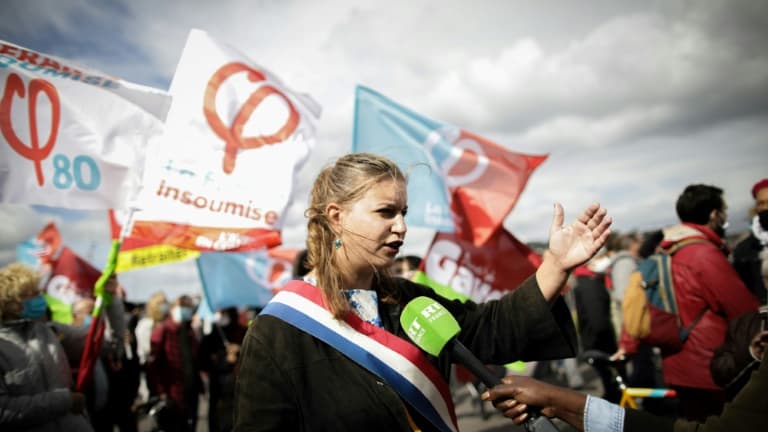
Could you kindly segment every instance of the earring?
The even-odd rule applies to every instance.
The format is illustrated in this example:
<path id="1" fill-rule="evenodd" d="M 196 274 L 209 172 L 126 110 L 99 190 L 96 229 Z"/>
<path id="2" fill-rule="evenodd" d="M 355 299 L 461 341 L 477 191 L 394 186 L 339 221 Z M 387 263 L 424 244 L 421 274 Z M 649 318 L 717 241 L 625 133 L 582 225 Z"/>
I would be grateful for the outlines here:
<path id="1" fill-rule="evenodd" d="M 334 248 L 337 250 L 341 248 L 342 244 L 342 242 L 340 238 L 338 238 L 334 240 Z"/>

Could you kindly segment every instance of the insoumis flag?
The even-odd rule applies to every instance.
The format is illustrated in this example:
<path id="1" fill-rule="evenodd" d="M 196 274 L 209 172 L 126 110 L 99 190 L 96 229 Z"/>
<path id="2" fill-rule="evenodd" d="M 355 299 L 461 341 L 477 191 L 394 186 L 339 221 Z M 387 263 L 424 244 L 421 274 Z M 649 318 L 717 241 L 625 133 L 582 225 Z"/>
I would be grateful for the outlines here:
<path id="1" fill-rule="evenodd" d="M 170 100 L 165 92 L 127 82 L 75 64 L 67 60 L 32 51 L 0 40 L 0 202 L 8 202 L 80 209 L 102 209 L 124 206 L 128 199 L 134 198 L 139 186 L 147 142 L 161 133 L 164 119 Z"/>
<path id="2" fill-rule="evenodd" d="M 408 224 L 454 233 L 481 246 L 499 229 L 503 220 L 512 209 L 532 172 L 546 159 L 546 155 L 530 155 L 513 152 L 468 131 L 428 119 L 366 87 L 358 86 L 356 92 L 355 124 L 353 135 L 353 150 L 357 152 L 371 152 L 388 156 L 409 174 L 408 185 L 409 205 Z"/>
<path id="3" fill-rule="evenodd" d="M 203 252 L 197 262 L 205 297 L 212 310 L 216 310 L 232 306 L 248 306 L 263 307 L 272 297 L 275 291 L 286 282 L 280 275 L 284 275 L 284 266 L 264 249 L 239 253 Z"/>
<path id="4" fill-rule="evenodd" d="M 312 99 L 289 89 L 273 74 L 234 49 L 216 41 L 202 31 L 193 30 L 189 36 L 170 88 L 173 99 L 166 125 L 165 135 L 146 163 L 144 180 L 132 235 L 153 242 L 206 251 L 242 251 L 277 245 L 284 212 L 291 198 L 295 173 L 307 158 L 314 143 L 315 125 L 320 109 Z"/>
<path id="5" fill-rule="evenodd" d="M 137 269 L 183 261 L 200 257 L 200 251 L 179 248 L 171 245 L 161 244 L 155 244 L 140 238 L 128 236 L 122 240 L 117 260 L 116 273 Z M 109 210 L 108 214 L 110 222 L 111 238 L 114 240 L 119 239 L 123 224 L 131 222 L 128 220 L 130 212 L 122 210 Z"/>
<path id="6" fill-rule="evenodd" d="M 541 257 L 502 228 L 498 230 L 482 247 L 476 247 L 470 242 L 457 237 L 454 233 L 437 233 L 425 256 L 420 270 L 414 275 L 413 280 L 432 287 L 439 294 L 450 299 L 471 300 L 479 303 L 498 298 L 515 288 L 527 278 L 533 274 L 541 263 Z"/>

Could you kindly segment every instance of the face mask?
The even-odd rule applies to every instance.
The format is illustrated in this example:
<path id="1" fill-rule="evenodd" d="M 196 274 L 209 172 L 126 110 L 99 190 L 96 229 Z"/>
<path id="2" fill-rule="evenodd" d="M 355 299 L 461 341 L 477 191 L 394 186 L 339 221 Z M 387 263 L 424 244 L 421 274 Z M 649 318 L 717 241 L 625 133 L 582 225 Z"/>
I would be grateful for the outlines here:
<path id="1" fill-rule="evenodd" d="M 191 308 L 178 306 L 171 310 L 171 316 L 174 321 L 178 323 L 191 320 L 192 312 Z"/>
<path id="2" fill-rule="evenodd" d="M 721 238 L 725 238 L 726 234 L 726 229 L 727 229 L 729 225 L 728 221 L 724 221 L 722 224 L 718 224 L 717 226 L 713 228 L 713 231 Z"/>
<path id="3" fill-rule="evenodd" d="M 33 319 L 38 319 L 44 315 L 47 309 L 47 304 L 43 295 L 39 295 L 26 300 L 23 303 L 22 318 Z"/>
<path id="4" fill-rule="evenodd" d="M 722 216 L 722 222 L 718 223 L 712 228 L 715 233 L 716 234 L 721 238 L 725 238 L 726 234 L 726 229 L 728 228 L 729 224 L 729 223 L 725 217 L 725 214 L 721 212 L 717 212 Z"/>
<path id="5" fill-rule="evenodd" d="M 165 316 L 168 314 L 169 307 L 167 303 L 163 303 L 159 305 L 159 310 L 162 315 Z"/>
<path id="6" fill-rule="evenodd" d="M 764 210 L 757 213 L 759 220 L 760 225 L 764 230 L 768 231 L 768 210 Z"/>
<path id="7" fill-rule="evenodd" d="M 89 328 L 92 322 L 92 315 L 88 314 L 90 315 L 86 315 L 83 320 L 82 327 L 87 328 Z"/>

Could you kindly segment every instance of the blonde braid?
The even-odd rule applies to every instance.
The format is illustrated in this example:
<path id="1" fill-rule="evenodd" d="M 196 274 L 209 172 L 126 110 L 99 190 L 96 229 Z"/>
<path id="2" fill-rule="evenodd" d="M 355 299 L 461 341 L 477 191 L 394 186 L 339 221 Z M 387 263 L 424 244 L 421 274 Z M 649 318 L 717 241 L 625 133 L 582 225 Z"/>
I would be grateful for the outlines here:
<path id="1" fill-rule="evenodd" d="M 310 197 L 310 204 L 304 215 L 308 218 L 307 250 L 309 266 L 317 276 L 317 282 L 329 309 L 336 318 L 342 318 L 349 310 L 349 305 L 342 291 L 346 288 L 338 266 L 337 255 L 333 243 L 342 234 L 334 232 L 325 210 L 328 204 L 333 203 L 343 206 L 354 202 L 359 199 L 373 186 L 384 179 L 392 179 L 398 181 L 405 181 L 405 177 L 393 161 L 381 156 L 365 153 L 356 153 L 341 157 L 333 165 L 323 169 L 314 182 Z M 386 290 L 387 299 L 393 298 L 394 282 L 388 271 L 379 271 L 375 269 L 375 283 Z"/>

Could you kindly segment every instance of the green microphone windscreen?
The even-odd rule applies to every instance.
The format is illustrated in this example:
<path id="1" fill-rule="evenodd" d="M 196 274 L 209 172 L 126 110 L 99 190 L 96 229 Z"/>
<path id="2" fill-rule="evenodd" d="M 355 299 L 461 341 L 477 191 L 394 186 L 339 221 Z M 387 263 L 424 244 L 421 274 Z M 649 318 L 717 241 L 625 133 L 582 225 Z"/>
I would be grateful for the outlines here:
<path id="1" fill-rule="evenodd" d="M 411 340 L 421 349 L 434 356 L 438 356 L 446 344 L 459 333 L 460 329 L 458 322 L 440 303 L 428 297 L 422 296 L 413 299 L 406 305 L 400 317 L 401 326 L 406 332 Z"/>

